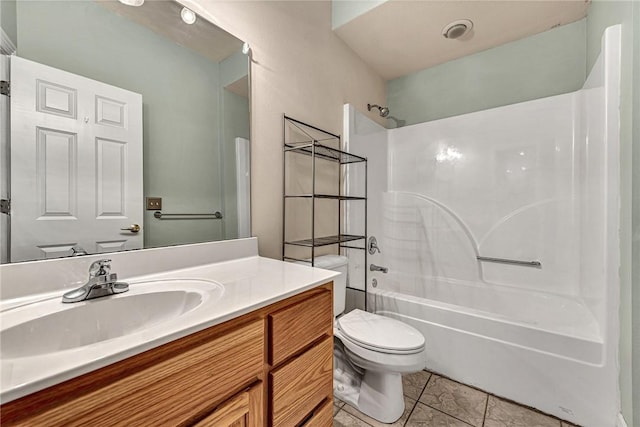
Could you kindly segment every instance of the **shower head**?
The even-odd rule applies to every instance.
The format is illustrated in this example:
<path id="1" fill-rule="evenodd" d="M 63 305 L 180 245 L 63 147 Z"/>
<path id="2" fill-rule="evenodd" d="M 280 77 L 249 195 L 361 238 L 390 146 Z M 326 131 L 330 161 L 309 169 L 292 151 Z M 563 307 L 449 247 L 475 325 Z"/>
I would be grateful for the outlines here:
<path id="1" fill-rule="evenodd" d="M 385 118 L 389 115 L 389 111 L 390 112 L 388 107 L 382 107 L 376 104 L 367 104 L 368 111 L 370 111 L 374 108 L 378 109 L 379 111 L 380 116 Z"/>

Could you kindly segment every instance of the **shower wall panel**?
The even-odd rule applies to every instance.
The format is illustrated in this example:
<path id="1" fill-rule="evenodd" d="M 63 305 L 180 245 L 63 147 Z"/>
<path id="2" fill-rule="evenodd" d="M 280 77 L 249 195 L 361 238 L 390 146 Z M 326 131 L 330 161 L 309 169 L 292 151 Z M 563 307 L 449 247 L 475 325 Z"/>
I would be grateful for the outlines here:
<path id="1" fill-rule="evenodd" d="M 398 262 L 398 270 L 421 277 L 476 280 L 567 295 L 578 295 L 579 255 L 579 165 L 574 122 L 575 94 L 567 94 L 391 130 L 389 134 L 389 192 L 385 200 L 385 241 L 392 251 L 389 260 L 391 269 Z M 540 260 L 542 268 L 476 262 L 476 255 L 527 261 Z"/>

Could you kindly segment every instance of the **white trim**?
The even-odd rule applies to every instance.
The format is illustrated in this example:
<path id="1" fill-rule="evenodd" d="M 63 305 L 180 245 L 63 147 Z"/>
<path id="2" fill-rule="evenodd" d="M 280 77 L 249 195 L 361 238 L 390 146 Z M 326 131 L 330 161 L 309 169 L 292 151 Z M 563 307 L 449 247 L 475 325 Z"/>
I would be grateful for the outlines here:
<path id="1" fill-rule="evenodd" d="M 237 211 L 238 221 L 238 238 L 246 238 L 251 236 L 251 217 L 250 213 L 251 207 L 251 200 L 250 196 L 251 192 L 250 185 L 250 140 L 236 136 L 235 140 L 236 166 Z"/>
<path id="2" fill-rule="evenodd" d="M 616 427 L 628 427 L 628 426 L 622 414 L 623 413 L 619 413 L 617 418 Z"/>
<path id="3" fill-rule="evenodd" d="M 10 199 L 10 154 L 9 149 L 10 127 L 10 102 L 8 97 L 4 96 L 0 96 L 0 198 L 5 198 Z M 10 262 L 9 244 L 10 238 L 10 216 L 0 214 L 0 264 Z M 5 55 L 0 55 L 0 80 L 10 80 L 10 58 Z"/>
<path id="4" fill-rule="evenodd" d="M 11 55 L 15 54 L 16 50 L 16 46 L 6 32 L 0 27 L 0 53 L 7 55 Z"/>

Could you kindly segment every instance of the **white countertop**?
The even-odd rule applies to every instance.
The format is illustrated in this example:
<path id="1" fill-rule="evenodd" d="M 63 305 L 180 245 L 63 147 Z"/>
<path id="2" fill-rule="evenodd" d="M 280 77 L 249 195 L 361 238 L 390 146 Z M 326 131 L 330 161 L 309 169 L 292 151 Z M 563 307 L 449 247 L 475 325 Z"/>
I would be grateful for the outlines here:
<path id="1" fill-rule="evenodd" d="M 197 279 L 212 280 L 224 286 L 224 291 L 221 297 L 208 306 L 206 310 L 195 310 L 176 318 L 132 334 L 85 346 L 36 356 L 8 358 L 2 357 L 0 368 L 0 402 L 4 403 L 122 360 L 147 350 L 237 317 L 328 282 L 339 274 L 333 271 L 323 270 L 256 256 L 248 257 L 152 274 L 119 278 L 130 283 L 133 291 L 137 282 L 161 279 Z M 2 316 L 8 317 L 10 313 L 25 309 L 28 305 L 19 306 L 4 299 Z M 54 291 L 29 297 L 33 299 L 60 298 L 67 288 L 58 292 Z M 22 305 L 25 300 L 21 298 Z"/>

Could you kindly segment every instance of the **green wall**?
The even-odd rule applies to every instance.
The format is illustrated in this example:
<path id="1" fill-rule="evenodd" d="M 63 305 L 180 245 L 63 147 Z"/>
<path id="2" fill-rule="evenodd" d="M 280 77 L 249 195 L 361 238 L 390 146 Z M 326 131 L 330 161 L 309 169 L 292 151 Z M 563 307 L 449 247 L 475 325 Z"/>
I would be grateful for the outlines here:
<path id="1" fill-rule="evenodd" d="M 332 28 L 335 29 L 341 26 L 376 7 L 384 3 L 389 0 L 332 0 Z"/>
<path id="2" fill-rule="evenodd" d="M 225 211 L 227 220 L 225 222 L 225 239 L 238 238 L 237 228 L 238 224 L 237 217 L 236 166 L 236 151 L 235 138 L 240 137 L 250 139 L 249 125 L 249 100 L 225 89 L 222 96 L 222 101 L 224 106 L 224 110 L 222 118 L 223 122 L 223 133 L 222 137 L 224 166 L 223 170 L 224 174 L 224 184 L 226 189 L 234 189 L 234 191 L 225 191 Z"/>
<path id="3" fill-rule="evenodd" d="M 389 81 L 387 87 L 387 103 L 393 116 L 409 125 L 564 93 L 580 89 L 585 81 L 585 45 L 586 22 L 582 20 L 549 31 L 432 67 Z"/>
<path id="4" fill-rule="evenodd" d="M 225 208 L 224 235 L 226 239 L 238 238 L 237 228 L 238 224 L 237 210 L 236 153 L 235 137 L 250 139 L 249 99 L 232 92 L 224 88 L 243 79 L 248 86 L 248 57 L 240 51 L 220 62 L 220 85 L 223 89 L 221 99 L 222 106 L 221 110 L 222 130 L 221 139 L 222 143 L 223 175 Z"/>
<path id="5" fill-rule="evenodd" d="M 621 92 L 620 113 L 620 135 L 621 139 L 620 154 L 621 159 L 620 170 L 621 187 L 620 192 L 620 253 L 621 257 L 620 274 L 621 287 L 620 304 L 620 331 L 619 354 L 620 371 L 619 375 L 622 413 L 629 427 L 640 425 L 638 417 L 639 403 L 633 404 L 633 385 L 640 387 L 637 360 L 635 370 L 633 364 L 633 334 L 639 334 L 637 321 L 640 314 L 632 312 L 632 299 L 640 291 L 637 279 L 640 256 L 636 234 L 635 253 L 632 243 L 632 224 L 634 220 L 636 231 L 638 227 L 637 199 L 636 204 L 635 220 L 632 213 L 633 154 L 637 155 L 638 147 L 638 134 L 634 134 L 634 125 L 637 133 L 638 121 L 638 109 L 634 111 L 633 100 L 634 90 L 637 98 L 639 69 L 634 67 L 633 43 L 637 42 L 639 29 L 634 27 L 634 13 L 637 21 L 638 5 L 631 1 L 606 1 L 594 0 L 590 7 L 587 20 L 587 67 L 591 68 L 601 50 L 601 38 L 606 27 L 617 24 L 622 24 Z M 632 268 L 636 269 L 635 286 L 632 277 Z M 636 359 L 640 353 L 640 347 L 635 347 Z M 640 312 L 640 306 L 636 306 L 636 311 Z M 636 170 L 640 164 L 636 162 Z M 636 194 L 638 184 L 636 180 Z M 634 317 L 636 322 L 634 331 Z"/>
<path id="6" fill-rule="evenodd" d="M 155 33 L 111 12 L 92 1 L 18 1 L 18 24 L 19 56 L 143 94 L 144 122 L 144 196 L 162 197 L 164 212 L 211 212 L 224 209 L 220 139 L 221 91 L 218 64 Z M 215 220 L 181 220 L 161 221 L 152 217 L 152 211 L 145 211 L 145 246 L 149 247 L 162 245 L 217 240 L 223 238 L 223 222 Z"/>
<path id="7" fill-rule="evenodd" d="M 220 69 L 220 86 L 225 87 L 232 84 L 248 75 L 248 56 L 239 51 L 229 56 L 219 63 Z"/>
<path id="8" fill-rule="evenodd" d="M 14 45 L 16 45 L 17 37 L 16 4 L 16 0 L 0 0 L 0 26 L 2 29 L 12 41 Z"/>

